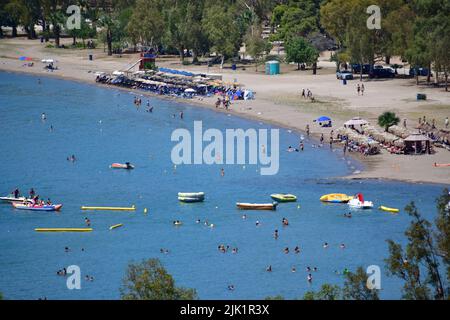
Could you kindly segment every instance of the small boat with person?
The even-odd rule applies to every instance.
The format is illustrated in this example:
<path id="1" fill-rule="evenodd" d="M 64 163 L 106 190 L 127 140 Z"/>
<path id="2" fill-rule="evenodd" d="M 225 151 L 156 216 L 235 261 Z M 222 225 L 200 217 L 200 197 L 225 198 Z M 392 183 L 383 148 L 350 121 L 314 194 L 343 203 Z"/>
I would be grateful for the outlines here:
<path id="1" fill-rule="evenodd" d="M 270 210 L 275 211 L 277 207 L 278 203 L 276 202 L 272 203 L 267 203 L 263 204 L 253 203 L 238 203 L 236 204 L 238 209 L 243 210 Z"/>
<path id="2" fill-rule="evenodd" d="M 364 196 L 360 193 L 358 194 L 348 202 L 349 207 L 355 209 L 371 209 L 374 207 L 373 202 L 364 200 Z"/>
<path id="3" fill-rule="evenodd" d="M 53 205 L 38 205 L 30 203 L 17 203 L 13 202 L 12 205 L 15 209 L 23 210 L 38 211 L 43 211 L 47 212 L 56 211 L 60 211 L 63 205 L 61 204 Z"/>
<path id="4" fill-rule="evenodd" d="M 347 203 L 354 198 L 345 194 L 339 194 L 335 193 L 337 194 L 331 194 L 323 195 L 320 199 L 320 201 L 330 203 Z"/>
<path id="5" fill-rule="evenodd" d="M 111 166 L 112 169 L 121 169 L 130 170 L 135 169 L 135 166 L 128 162 L 124 163 L 126 164 L 117 163 L 113 163 Z"/>
<path id="6" fill-rule="evenodd" d="M 280 203 L 287 202 L 295 202 L 297 201 L 297 197 L 295 195 L 289 194 L 272 194 L 271 197 L 274 200 Z"/>

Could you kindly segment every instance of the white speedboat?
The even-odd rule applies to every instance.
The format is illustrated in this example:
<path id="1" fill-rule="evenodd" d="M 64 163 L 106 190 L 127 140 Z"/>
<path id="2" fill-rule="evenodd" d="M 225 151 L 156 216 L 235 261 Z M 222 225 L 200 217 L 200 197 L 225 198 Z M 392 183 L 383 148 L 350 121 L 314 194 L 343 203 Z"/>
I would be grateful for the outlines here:
<path id="1" fill-rule="evenodd" d="M 30 201 L 24 197 L 21 197 L 15 198 L 14 195 L 9 195 L 5 197 L 0 197 L 0 201 L 12 203 L 17 202 L 21 202 Z"/>
<path id="2" fill-rule="evenodd" d="M 365 201 L 363 196 L 362 194 L 358 194 L 357 196 L 352 199 L 348 202 L 349 207 L 355 209 L 372 209 L 374 206 L 373 202 L 369 201 Z"/>

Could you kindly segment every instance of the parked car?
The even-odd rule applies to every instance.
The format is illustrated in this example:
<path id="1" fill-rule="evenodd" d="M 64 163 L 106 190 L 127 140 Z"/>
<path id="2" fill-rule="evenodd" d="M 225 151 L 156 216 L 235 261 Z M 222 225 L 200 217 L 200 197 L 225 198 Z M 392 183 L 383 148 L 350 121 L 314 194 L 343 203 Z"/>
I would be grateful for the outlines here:
<path id="1" fill-rule="evenodd" d="M 372 78 L 394 78 L 395 76 L 395 71 L 391 68 L 375 68 L 369 73 L 369 77 Z"/>
<path id="2" fill-rule="evenodd" d="M 343 71 L 338 71 L 336 74 L 337 79 L 342 80 L 353 80 L 354 78 L 352 72 L 351 72 L 347 70 L 341 70 Z"/>
<path id="3" fill-rule="evenodd" d="M 430 72 L 428 68 L 416 67 L 414 67 L 410 69 L 409 74 L 410 76 L 414 76 L 418 75 L 421 76 L 428 76 L 429 72 Z M 432 74 L 431 75 L 432 77 Z"/>
<path id="4" fill-rule="evenodd" d="M 351 66 L 354 74 L 360 74 L 361 72 L 361 65 L 359 64 L 352 64 Z M 369 74 L 371 69 L 371 65 L 369 64 L 364 64 L 362 67 L 362 73 L 364 74 Z"/>

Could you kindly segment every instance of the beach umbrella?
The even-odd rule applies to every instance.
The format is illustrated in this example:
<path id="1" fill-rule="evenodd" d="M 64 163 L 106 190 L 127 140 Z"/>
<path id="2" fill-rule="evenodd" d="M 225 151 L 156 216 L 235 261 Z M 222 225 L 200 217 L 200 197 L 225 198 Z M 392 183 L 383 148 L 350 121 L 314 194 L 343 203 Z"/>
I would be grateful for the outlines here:
<path id="1" fill-rule="evenodd" d="M 348 126 L 365 125 L 369 124 L 369 122 L 363 119 L 359 118 L 352 118 L 352 119 L 346 122 L 345 125 Z"/>
<path id="2" fill-rule="evenodd" d="M 315 120 L 313 121 L 315 122 L 325 122 L 332 121 L 332 119 L 328 117 L 324 116 L 323 116 Z"/>

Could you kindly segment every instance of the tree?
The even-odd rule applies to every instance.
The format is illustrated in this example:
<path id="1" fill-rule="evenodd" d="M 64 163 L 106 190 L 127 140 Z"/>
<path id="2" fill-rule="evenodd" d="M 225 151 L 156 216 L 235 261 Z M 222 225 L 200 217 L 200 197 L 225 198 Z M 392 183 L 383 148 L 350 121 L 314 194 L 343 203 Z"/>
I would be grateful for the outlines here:
<path id="1" fill-rule="evenodd" d="M 449 297 L 449 288 L 444 286 L 444 278 L 441 274 L 440 263 L 442 263 L 446 266 L 447 274 L 447 284 L 450 279 L 450 267 L 449 263 L 450 247 L 450 197 L 449 190 L 445 189 L 442 195 L 438 198 L 437 203 L 438 215 L 435 222 L 436 226 L 435 232 L 431 223 L 422 217 L 413 202 L 404 209 L 413 219 L 405 233 L 408 240 L 405 251 L 400 244 L 398 244 L 391 240 L 388 240 L 390 256 L 385 260 L 390 275 L 398 277 L 404 281 L 403 292 L 403 298 L 415 300 L 426 300 L 433 299 L 443 300 Z M 424 276 L 423 270 L 427 271 Z M 433 288 L 433 294 L 430 292 Z"/>
<path id="2" fill-rule="evenodd" d="M 258 72 L 258 66 L 264 53 L 271 51 L 272 45 L 266 40 L 262 39 L 262 31 L 258 24 L 257 24 L 250 27 L 244 39 L 246 47 L 246 52 L 254 59 L 255 63 L 255 71 Z"/>
<path id="3" fill-rule="evenodd" d="M 367 286 L 367 282 L 368 276 L 364 271 L 362 267 L 358 267 L 355 273 L 350 272 L 345 275 L 346 279 L 343 290 L 343 300 L 379 300 L 378 291 L 375 289 L 369 289 Z"/>
<path id="4" fill-rule="evenodd" d="M 162 3 L 155 1 L 151 1 L 150 3 L 146 0 L 138 0 L 135 5 L 130 19 L 126 28 L 129 36 L 134 45 L 138 43 L 149 46 L 155 49 L 161 44 L 163 36 L 163 32 L 160 31 L 166 28 L 162 10 Z"/>
<path id="5" fill-rule="evenodd" d="M 360 266 L 355 273 L 349 272 L 345 274 L 345 281 L 342 290 L 338 285 L 323 284 L 319 292 L 308 291 L 303 298 L 305 300 L 379 300 L 378 291 L 375 289 L 369 289 L 367 286 L 367 282 L 368 276 Z"/>
<path id="6" fill-rule="evenodd" d="M 288 63 L 291 62 L 297 63 L 298 69 L 300 71 L 300 63 L 312 64 L 316 63 L 318 58 L 319 54 L 315 48 L 307 42 L 307 40 L 301 37 L 295 37 L 289 39 L 286 43 L 285 47 L 286 51 L 286 60 Z"/>
<path id="7" fill-rule="evenodd" d="M 339 287 L 339 286 L 327 284 L 323 284 L 319 292 L 316 293 L 311 291 L 308 292 L 304 295 L 303 300 L 341 300 L 342 291 Z"/>
<path id="8" fill-rule="evenodd" d="M 386 133 L 387 132 L 390 126 L 397 125 L 400 121 L 400 120 L 396 115 L 394 112 L 384 112 L 383 114 L 379 116 L 378 121 L 379 126 L 385 128 Z"/>
<path id="9" fill-rule="evenodd" d="M 145 260 L 138 264 L 129 264 L 121 289 L 121 298 L 124 300 L 193 300 L 197 299 L 197 292 L 193 289 L 188 289 L 175 286 L 175 282 L 171 275 L 167 273 L 167 272 L 158 259 L 148 259 L 150 260 Z"/>
<path id="10" fill-rule="evenodd" d="M 275 296 L 269 296 L 265 298 L 265 300 L 269 301 L 272 300 L 274 301 L 279 300 L 277 301 L 285 300 L 283 296 L 279 295 Z"/>
<path id="11" fill-rule="evenodd" d="M 212 47 L 211 50 L 222 56 L 221 67 L 222 69 L 226 57 L 232 57 L 237 53 L 241 44 L 241 39 L 239 30 L 234 20 L 234 16 L 231 8 L 220 4 L 215 4 L 205 10 L 206 11 L 203 24 Z"/>

